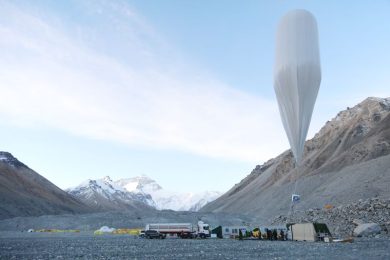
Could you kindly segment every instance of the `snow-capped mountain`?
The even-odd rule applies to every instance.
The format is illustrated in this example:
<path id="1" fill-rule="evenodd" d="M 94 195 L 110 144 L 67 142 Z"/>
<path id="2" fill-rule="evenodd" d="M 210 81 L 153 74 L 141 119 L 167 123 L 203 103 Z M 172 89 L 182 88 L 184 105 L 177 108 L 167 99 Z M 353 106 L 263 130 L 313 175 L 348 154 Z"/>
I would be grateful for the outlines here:
<path id="1" fill-rule="evenodd" d="M 158 209 L 168 209 L 180 211 L 196 211 L 198 210 L 209 202 L 213 201 L 221 195 L 221 193 L 216 191 L 209 191 L 197 193 L 183 193 L 165 190 L 154 180 L 144 175 L 132 178 L 122 179 L 115 182 L 118 186 L 120 186 L 130 192 L 141 194 L 145 194 L 150 195 L 154 203 L 155 204 L 148 204 L 155 207 Z"/>
<path id="2" fill-rule="evenodd" d="M 149 205 L 153 205 L 153 201 L 151 200 L 151 196 L 144 194 L 140 194 L 136 193 L 128 192 L 123 188 L 113 182 L 109 176 L 107 176 L 101 179 L 93 180 L 88 179 L 76 187 L 67 189 L 66 191 L 83 202 L 95 208 L 103 210 L 122 209 L 131 209 L 137 207 Z"/>
<path id="3" fill-rule="evenodd" d="M 206 204 L 214 200 L 222 194 L 215 191 L 209 191 L 198 193 L 182 193 L 164 190 L 156 181 L 144 175 L 140 176 L 113 181 L 107 176 L 101 179 L 93 180 L 88 180 L 82 183 L 78 187 L 67 189 L 67 192 L 84 202 L 100 209 L 119 209 L 124 206 L 133 205 L 136 201 L 158 209 L 168 209 L 180 211 L 197 211 Z"/>

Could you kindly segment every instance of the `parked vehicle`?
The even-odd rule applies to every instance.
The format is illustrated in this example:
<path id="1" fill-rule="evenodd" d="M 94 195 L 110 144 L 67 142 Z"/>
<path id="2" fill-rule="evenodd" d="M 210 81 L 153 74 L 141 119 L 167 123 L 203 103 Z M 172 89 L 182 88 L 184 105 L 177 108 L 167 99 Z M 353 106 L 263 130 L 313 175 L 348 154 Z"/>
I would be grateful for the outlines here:
<path id="1" fill-rule="evenodd" d="M 145 236 L 147 231 L 151 231 L 153 230 L 165 235 L 176 236 L 182 238 L 205 238 L 210 237 L 209 225 L 201 221 L 200 220 L 196 226 L 195 226 L 190 223 L 161 223 L 147 224 L 145 228 Z"/>
<path id="2" fill-rule="evenodd" d="M 155 230 L 146 230 L 145 233 L 145 238 L 154 239 L 163 239 L 167 236 L 166 235 Z"/>

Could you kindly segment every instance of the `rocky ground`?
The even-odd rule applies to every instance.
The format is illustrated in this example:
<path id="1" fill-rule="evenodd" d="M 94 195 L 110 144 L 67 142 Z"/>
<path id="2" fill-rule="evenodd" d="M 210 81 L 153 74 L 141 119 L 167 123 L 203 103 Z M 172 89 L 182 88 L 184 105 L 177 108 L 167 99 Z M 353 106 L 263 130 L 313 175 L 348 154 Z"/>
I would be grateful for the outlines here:
<path id="1" fill-rule="evenodd" d="M 150 223 L 197 223 L 199 219 L 215 227 L 221 225 L 239 225 L 243 223 L 253 223 L 253 217 L 241 214 L 210 213 L 198 212 L 164 210 L 160 211 L 154 210 L 149 211 L 117 211 L 97 213 L 73 215 L 69 214 L 63 215 L 47 215 L 36 217 L 17 217 L 9 219 L 0 220 L 0 231 L 26 231 L 29 229 L 76 229 L 84 231 L 93 231 L 98 229 L 103 226 L 119 228 L 141 228 Z"/>
<path id="2" fill-rule="evenodd" d="M 333 207 L 329 204 L 327 208 L 320 209 L 316 208 L 303 211 L 298 211 L 288 217 L 285 215 L 279 215 L 273 219 L 272 224 L 276 224 L 290 222 L 294 223 L 311 222 L 317 222 L 326 223 L 330 229 L 333 235 L 346 237 L 353 235 L 353 231 L 359 224 L 368 223 L 377 223 L 381 228 L 380 234 L 372 234 L 376 236 L 390 236 L 390 199 L 371 198 L 371 199 L 362 200 L 362 199 L 354 203 Z"/>
<path id="3" fill-rule="evenodd" d="M 61 234 L 14 232 L 4 232 L 0 233 L 0 259 L 7 259 L 124 259 L 258 259 L 262 258 L 275 259 L 390 259 L 390 238 L 358 238 L 352 243 L 334 243 L 275 241 L 241 241 L 230 239 L 195 239 L 191 240 L 181 239 L 149 240 L 126 235 L 105 235 L 95 236 L 91 233 Z"/>
<path id="4" fill-rule="evenodd" d="M 359 224 L 368 223 L 376 223 L 380 226 L 381 231 L 373 235 L 386 236 L 390 236 L 390 199 L 373 198 L 337 206 L 327 205 L 327 208 L 312 208 L 305 211 L 297 211 L 287 220 L 287 215 L 279 215 L 265 222 L 251 215 L 218 213 L 194 212 L 156 211 L 152 211 L 147 214 L 140 214 L 140 212 L 130 211 L 119 211 L 100 213 L 73 215 L 57 215 L 34 217 L 19 217 L 0 221 L 0 231 L 26 231 L 29 229 L 42 229 L 46 228 L 59 229 L 78 229 L 84 231 L 93 231 L 98 229 L 102 226 L 106 226 L 118 228 L 143 228 L 147 223 L 160 222 L 183 222 L 196 223 L 199 219 L 209 224 L 213 227 L 221 225 L 241 225 L 246 223 L 253 226 L 275 225 L 284 224 L 288 222 L 294 223 L 313 222 L 317 222 L 326 223 L 335 237 L 344 237 L 351 236 L 354 230 Z"/>
<path id="5" fill-rule="evenodd" d="M 22 217 L 4 220 L 0 221 L 0 259 L 80 259 L 188 259 L 256 259 L 261 258 L 286 259 L 390 259 L 390 234 L 390 199 L 373 198 L 335 207 L 328 205 L 327 209 L 313 209 L 295 212 L 289 222 L 322 222 L 327 223 L 333 234 L 338 237 L 345 237 L 350 236 L 357 225 L 364 223 L 379 223 L 380 231 L 367 237 L 357 237 L 353 243 L 338 243 L 275 241 L 240 241 L 228 239 L 184 240 L 179 239 L 149 240 L 127 235 L 93 235 L 93 231 L 103 225 L 115 227 L 142 227 L 145 222 L 196 222 L 199 218 L 215 226 L 218 224 L 229 225 L 245 223 L 257 223 L 255 219 L 249 217 L 217 213 L 185 212 L 161 211 L 157 215 L 153 214 L 141 216 L 134 212 L 112 212 L 77 215 L 46 216 L 36 217 Z M 25 231 L 30 228 L 52 228 L 89 230 L 78 233 L 29 233 Z M 286 216 L 278 216 L 273 219 L 272 224 L 284 224 L 287 220 Z"/>

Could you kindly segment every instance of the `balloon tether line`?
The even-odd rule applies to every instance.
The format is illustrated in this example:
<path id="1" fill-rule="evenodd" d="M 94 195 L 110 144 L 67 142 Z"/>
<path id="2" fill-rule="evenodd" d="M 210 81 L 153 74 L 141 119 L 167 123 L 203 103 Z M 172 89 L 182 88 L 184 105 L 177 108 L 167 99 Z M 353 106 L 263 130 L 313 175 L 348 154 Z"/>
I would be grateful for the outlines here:
<path id="1" fill-rule="evenodd" d="M 301 165 L 301 161 L 297 162 L 295 159 L 295 176 L 293 192 L 291 196 L 290 208 L 289 209 L 286 220 L 286 224 L 287 224 L 293 220 L 294 214 L 294 204 L 295 206 L 292 196 L 296 194 L 297 187 L 299 175 L 298 177 L 298 169 L 299 169 Z M 294 171 L 293 174 L 291 175 L 294 175 Z"/>

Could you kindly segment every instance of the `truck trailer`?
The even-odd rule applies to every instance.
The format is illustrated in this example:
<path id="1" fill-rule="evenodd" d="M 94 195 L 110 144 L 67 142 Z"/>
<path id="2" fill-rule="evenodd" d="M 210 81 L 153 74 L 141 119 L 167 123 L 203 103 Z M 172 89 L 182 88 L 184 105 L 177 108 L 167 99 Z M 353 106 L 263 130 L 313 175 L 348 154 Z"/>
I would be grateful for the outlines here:
<path id="1" fill-rule="evenodd" d="M 209 225 L 203 222 L 204 221 L 199 221 L 196 226 L 190 223 L 159 223 L 147 224 L 145 228 L 145 232 L 149 230 L 154 230 L 158 232 L 167 236 L 176 236 L 182 238 L 205 238 L 210 237 Z"/>

